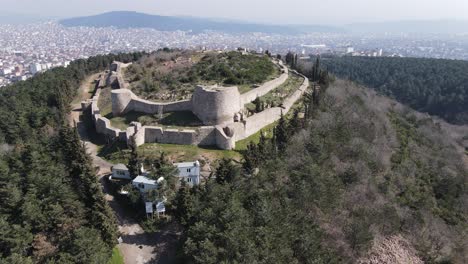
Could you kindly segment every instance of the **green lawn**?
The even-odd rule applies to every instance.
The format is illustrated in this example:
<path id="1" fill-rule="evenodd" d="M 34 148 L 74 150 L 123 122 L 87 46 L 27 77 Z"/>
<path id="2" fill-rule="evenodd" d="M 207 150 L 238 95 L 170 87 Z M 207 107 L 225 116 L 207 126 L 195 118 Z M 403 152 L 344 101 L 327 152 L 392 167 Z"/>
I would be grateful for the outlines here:
<path id="1" fill-rule="evenodd" d="M 218 160 L 224 158 L 231 158 L 236 160 L 240 160 L 240 155 L 237 151 L 229 150 L 221 150 L 214 147 L 203 147 L 191 145 L 162 144 L 154 143 L 148 143 L 150 144 L 145 144 L 139 147 L 138 151 L 141 156 L 155 158 L 159 157 L 160 153 L 163 152 L 169 156 L 176 161 L 186 161 L 198 159 L 202 156 L 208 159 L 213 161 Z"/>
<path id="2" fill-rule="evenodd" d="M 124 264 L 124 259 L 120 251 L 117 247 L 114 247 L 113 251 L 112 252 L 112 256 L 110 260 L 109 259 L 108 264 Z"/>

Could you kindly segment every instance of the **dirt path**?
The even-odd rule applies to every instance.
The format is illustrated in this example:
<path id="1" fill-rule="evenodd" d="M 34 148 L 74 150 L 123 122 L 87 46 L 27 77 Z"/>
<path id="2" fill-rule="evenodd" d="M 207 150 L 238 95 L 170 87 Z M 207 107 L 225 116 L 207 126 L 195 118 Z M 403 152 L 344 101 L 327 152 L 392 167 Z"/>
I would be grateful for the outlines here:
<path id="1" fill-rule="evenodd" d="M 70 125 L 76 126 L 82 141 L 85 145 L 88 153 L 93 159 L 93 165 L 99 169 L 97 173 L 104 188 L 105 198 L 115 213 L 118 220 L 118 227 L 121 234 L 122 242 L 117 246 L 124 257 L 125 264 L 162 263 L 171 263 L 174 255 L 174 244 L 177 239 L 177 232 L 175 226 L 170 226 L 161 232 L 153 233 L 145 233 L 139 224 L 129 215 L 125 211 L 109 192 L 109 189 L 104 179 L 110 175 L 112 164 L 98 156 L 98 146 L 91 142 L 86 125 L 80 120 L 81 110 L 81 100 L 76 99 L 72 106 L 72 110 L 68 118 Z M 89 98 L 89 81 L 95 80 L 96 76 L 94 75 L 84 81 L 80 89 L 80 96 L 83 100 Z"/>

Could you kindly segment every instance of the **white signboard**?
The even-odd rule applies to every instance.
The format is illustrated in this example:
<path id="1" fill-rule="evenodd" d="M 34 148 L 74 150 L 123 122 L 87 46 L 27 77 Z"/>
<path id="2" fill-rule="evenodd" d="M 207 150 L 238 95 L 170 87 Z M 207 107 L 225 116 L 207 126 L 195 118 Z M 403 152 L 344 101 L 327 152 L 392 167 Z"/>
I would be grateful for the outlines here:
<path id="1" fill-rule="evenodd" d="M 147 202 L 145 203 L 146 213 L 150 214 L 148 213 L 153 213 L 153 203 L 151 202 Z"/>

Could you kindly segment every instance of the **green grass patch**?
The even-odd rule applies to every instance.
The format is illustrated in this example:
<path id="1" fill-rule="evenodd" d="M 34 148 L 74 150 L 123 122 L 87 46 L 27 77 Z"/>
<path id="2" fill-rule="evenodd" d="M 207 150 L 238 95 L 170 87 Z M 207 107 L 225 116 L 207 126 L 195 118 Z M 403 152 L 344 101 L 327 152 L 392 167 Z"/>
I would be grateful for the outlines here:
<path id="1" fill-rule="evenodd" d="M 149 143 L 143 145 L 138 148 L 138 151 L 141 156 L 151 158 L 155 158 L 159 157 L 160 153 L 163 152 L 170 156 L 173 160 L 178 161 L 186 161 L 199 159 L 201 157 L 214 161 L 224 158 L 240 160 L 241 156 L 237 151 L 229 150 L 221 150 L 214 147 L 203 147 L 191 145 L 162 144 L 154 143 Z"/>
<path id="2" fill-rule="evenodd" d="M 208 147 L 210 146 L 203 147 L 190 145 L 162 144 L 156 143 L 147 143 L 137 148 L 139 155 L 142 159 L 158 159 L 163 151 L 169 158 L 175 162 L 179 162 L 203 159 L 213 162 L 225 158 L 240 161 L 241 159 L 241 154 L 235 150 L 221 150 L 214 147 Z M 118 142 L 112 143 L 114 144 L 100 145 L 98 152 L 100 157 L 114 164 L 120 163 L 127 164 L 130 156 L 130 150 L 122 144 Z"/>
<path id="3" fill-rule="evenodd" d="M 112 251 L 112 256 L 110 260 L 109 259 L 108 264 L 124 264 L 124 260 L 123 256 L 120 251 L 117 247 L 114 247 Z"/>

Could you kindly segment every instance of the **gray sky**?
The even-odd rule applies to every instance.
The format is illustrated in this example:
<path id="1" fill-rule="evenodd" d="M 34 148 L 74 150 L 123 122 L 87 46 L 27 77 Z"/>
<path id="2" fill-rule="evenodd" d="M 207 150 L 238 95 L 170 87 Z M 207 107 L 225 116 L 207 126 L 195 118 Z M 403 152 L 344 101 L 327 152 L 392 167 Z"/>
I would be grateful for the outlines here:
<path id="1" fill-rule="evenodd" d="M 44 16 L 53 16 L 66 17 L 96 14 L 109 11 L 129 10 L 164 15 L 181 15 L 237 19 L 270 23 L 281 23 L 338 24 L 343 23 L 377 21 L 407 20 L 450 19 L 468 20 L 468 0 L 136 0 L 4 0 L 0 0 L 0 13 L 5 12 L 35 14 L 40 14 Z"/>

